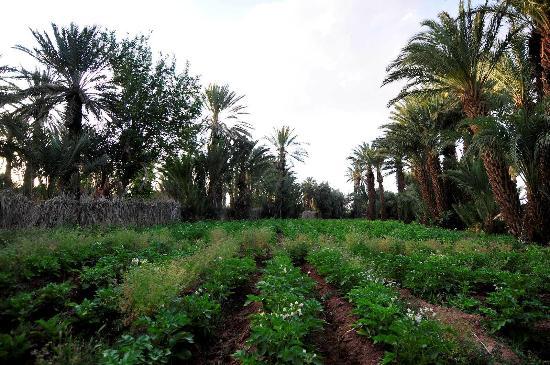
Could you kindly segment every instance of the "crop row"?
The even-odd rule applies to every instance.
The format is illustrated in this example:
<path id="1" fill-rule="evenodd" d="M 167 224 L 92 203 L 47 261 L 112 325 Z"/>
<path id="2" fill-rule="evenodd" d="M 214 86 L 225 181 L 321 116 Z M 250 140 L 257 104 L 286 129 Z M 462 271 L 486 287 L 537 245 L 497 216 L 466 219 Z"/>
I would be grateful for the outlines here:
<path id="1" fill-rule="evenodd" d="M 100 240 L 93 244 L 104 256 L 92 259 L 91 252 L 84 250 L 80 257 L 86 257 L 81 268 L 65 271 L 62 282 L 53 281 L 35 289 L 25 283 L 26 278 L 19 278 L 20 286 L 10 288 L 11 295 L 0 301 L 0 360 L 23 362 L 32 359 L 38 363 L 64 362 L 97 363 L 102 352 L 102 362 L 134 364 L 150 361 L 158 363 L 174 356 L 187 356 L 189 346 L 181 346 L 204 336 L 219 318 L 220 306 L 234 287 L 241 284 L 255 266 L 252 256 L 255 252 L 255 240 L 270 239 L 264 232 L 232 237 L 220 230 L 214 230 L 207 240 L 162 242 L 120 241 Z M 53 249 L 48 254 L 58 259 L 78 251 L 68 245 Z M 180 295 L 199 283 L 203 283 L 199 291 L 190 295 Z M 36 272 L 34 276 L 37 283 L 54 279 Z M 83 357 L 78 360 L 67 360 L 71 353 Z M 242 259 L 234 257 L 244 255 Z"/>
<path id="2" fill-rule="evenodd" d="M 371 245 L 367 241 L 351 245 L 351 251 L 365 259 L 367 266 L 376 271 L 379 275 L 397 282 L 400 286 L 410 289 L 414 294 L 434 303 L 444 303 L 468 312 L 483 314 L 491 331 L 510 334 L 517 338 L 521 336 L 524 340 L 528 338 L 535 340 L 537 336 L 532 330 L 536 322 L 550 319 L 550 307 L 542 300 L 550 290 L 550 256 L 547 251 L 534 247 L 525 249 L 521 252 L 465 252 L 448 254 L 425 248 L 418 248 L 406 253 L 401 251 L 403 246 L 395 245 L 387 250 L 381 250 L 379 246 Z"/>
<path id="3" fill-rule="evenodd" d="M 246 258 L 228 258 L 215 260 L 215 266 L 206 276 L 205 282 L 193 293 L 185 296 L 176 298 L 167 305 L 162 307 L 154 316 L 143 316 L 137 319 L 132 325 L 131 334 L 124 334 L 112 348 L 103 351 L 102 364 L 145 364 L 152 363 L 161 364 L 166 363 L 174 357 L 183 360 L 190 358 L 192 345 L 198 337 L 201 342 L 212 335 L 221 314 L 221 307 L 235 288 L 245 283 L 256 268 L 255 262 L 251 257 Z"/>
<path id="4" fill-rule="evenodd" d="M 314 347 L 306 341 L 308 335 L 322 327 L 323 322 L 318 318 L 323 306 L 315 298 L 315 282 L 300 271 L 292 262 L 288 255 L 279 253 L 267 263 L 262 279 L 257 285 L 260 293 L 256 295 L 250 295 L 247 300 L 261 303 L 262 309 L 252 316 L 250 337 L 247 342 L 249 348 L 237 351 L 236 356 L 244 365 L 251 364 L 267 363 L 280 364 L 321 364 L 321 360 L 315 352 Z"/>
<path id="5" fill-rule="evenodd" d="M 368 336 L 376 343 L 382 344 L 386 350 L 384 358 L 384 363 L 394 362 L 404 364 L 459 363 L 484 363 L 473 344 L 464 345 L 450 328 L 433 318 L 433 313 L 426 308 L 412 309 L 401 299 L 397 290 L 393 285 L 366 268 L 362 263 L 344 256 L 340 249 L 326 247 L 316 250 L 312 250 L 307 257 L 308 262 L 312 264 L 320 274 L 326 277 L 327 281 L 341 289 L 354 305 L 354 312 L 359 318 L 357 323 L 358 333 Z M 471 352 L 463 350 L 470 348 Z"/>

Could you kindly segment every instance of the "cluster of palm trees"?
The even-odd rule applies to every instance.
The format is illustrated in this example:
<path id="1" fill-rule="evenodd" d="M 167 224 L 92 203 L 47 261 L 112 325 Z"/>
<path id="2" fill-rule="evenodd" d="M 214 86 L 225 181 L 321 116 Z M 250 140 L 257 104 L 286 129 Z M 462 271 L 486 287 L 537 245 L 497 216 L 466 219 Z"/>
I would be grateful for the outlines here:
<path id="1" fill-rule="evenodd" d="M 31 30 L 36 44 L 30 47 L 18 45 L 14 48 L 35 61 L 36 69 L 30 70 L 19 67 L 0 66 L 0 156 L 5 167 L 1 178 L 0 187 L 17 190 L 31 198 L 46 199 L 62 193 L 78 198 L 83 194 L 107 197 L 115 195 L 147 197 L 165 193 L 179 200 L 186 218 L 217 218 L 228 214 L 236 218 L 248 218 L 254 207 L 262 208 L 262 215 L 285 217 L 298 215 L 302 205 L 301 191 L 292 170 L 294 161 L 303 161 L 307 154 L 292 128 L 285 126 L 274 131 L 273 136 L 266 139 L 267 146 L 251 137 L 251 125 L 245 121 L 247 114 L 243 96 L 238 95 L 227 86 L 212 84 L 202 90 L 198 78 L 190 74 L 188 65 L 178 73 L 174 57 L 154 56 L 146 36 L 117 39 L 116 34 L 94 26 L 82 27 L 72 24 L 64 28 L 53 23 L 50 31 Z M 22 171 L 22 178 L 14 173 Z"/>
<path id="2" fill-rule="evenodd" d="M 398 192 L 405 195 L 415 191 L 420 204 L 417 214 L 421 220 L 446 225 L 457 224 L 476 225 L 487 231 L 497 230 L 501 220 L 510 233 L 525 240 L 547 243 L 550 239 L 550 82 L 550 3 L 544 0 L 509 0 L 475 6 L 461 1 L 456 17 L 444 12 L 437 19 L 424 21 L 420 32 L 412 37 L 389 67 L 384 85 L 398 81 L 405 83 L 398 96 L 390 103 L 393 108 L 390 122 L 383 126 L 383 135 L 370 146 L 365 144 L 355 151 L 352 158 L 352 169 L 355 174 L 354 185 L 358 190 L 364 176 L 370 195 L 374 192 L 373 168 L 377 168 L 375 154 L 382 155 L 382 164 L 396 172 Z M 369 206 L 369 217 L 373 217 L 373 208 Z"/>
<path id="3" fill-rule="evenodd" d="M 267 146 L 251 137 L 251 125 L 240 118 L 247 114 L 242 95 L 238 95 L 229 89 L 228 85 L 221 86 L 214 84 L 207 87 L 202 96 L 203 104 L 208 114 L 205 119 L 206 139 L 203 147 L 175 158 L 169 158 L 162 170 L 161 188 L 181 203 L 187 218 L 224 218 L 245 219 L 251 217 L 253 207 L 260 211 L 254 216 L 283 217 L 296 217 L 301 211 L 301 190 L 292 170 L 294 161 L 303 162 L 307 154 L 294 130 L 288 126 L 276 127 L 271 135 L 265 137 Z"/>

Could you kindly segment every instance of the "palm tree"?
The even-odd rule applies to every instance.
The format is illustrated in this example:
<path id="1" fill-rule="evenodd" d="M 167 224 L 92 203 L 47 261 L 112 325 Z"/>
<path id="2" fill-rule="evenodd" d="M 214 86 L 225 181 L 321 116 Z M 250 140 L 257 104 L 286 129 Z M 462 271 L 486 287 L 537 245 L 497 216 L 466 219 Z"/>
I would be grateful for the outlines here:
<path id="1" fill-rule="evenodd" d="M 384 163 L 384 170 L 389 174 L 395 174 L 397 190 L 397 210 L 398 220 L 403 220 L 403 210 L 401 196 L 405 190 L 405 176 L 404 172 L 405 164 L 405 155 L 403 143 L 391 133 L 386 133 L 381 137 L 376 139 L 374 143 L 379 149 L 384 151 L 385 158 Z"/>
<path id="2" fill-rule="evenodd" d="M 374 151 L 368 143 L 364 142 L 356 147 L 353 152 L 353 155 L 357 160 L 362 167 L 363 172 L 365 176 L 365 183 L 367 190 L 368 203 L 367 212 L 367 217 L 370 221 L 376 219 L 376 213 L 375 208 L 376 200 L 375 181 L 375 177 L 373 167 L 375 164 L 375 155 Z"/>
<path id="3" fill-rule="evenodd" d="M 531 108 L 534 106 L 536 93 L 535 86 L 532 81 L 532 76 L 534 72 L 534 66 L 529 59 L 528 40 L 525 35 L 520 34 L 512 39 L 510 49 L 503 55 L 491 77 L 495 81 L 494 89 L 498 92 L 512 99 L 512 103 L 516 109 Z"/>
<path id="4" fill-rule="evenodd" d="M 550 96 L 550 3 L 546 0 L 506 0 L 505 2 L 510 4 L 516 8 L 521 14 L 527 17 L 533 28 L 530 41 L 530 52 L 532 60 L 536 69 L 534 73 L 536 76 L 538 87 L 543 95 Z"/>
<path id="5" fill-rule="evenodd" d="M 16 114 L 24 121 L 21 141 L 20 152 L 25 161 L 25 169 L 23 179 L 23 193 L 27 196 L 32 196 L 33 183 L 37 171 L 43 159 L 43 146 L 48 137 L 46 131 L 48 120 L 50 113 L 55 106 L 52 104 L 52 100 L 48 95 L 35 93 L 21 100 L 13 105 Z M 34 88 L 38 90 L 42 85 L 48 85 L 52 83 L 52 75 L 47 71 L 36 71 L 23 74 L 27 82 L 29 88 Z"/>
<path id="6" fill-rule="evenodd" d="M 69 132 L 68 137 L 73 144 L 77 144 L 83 133 L 83 119 L 88 116 L 85 112 L 99 118 L 103 112 L 110 110 L 115 94 L 109 71 L 110 64 L 109 60 L 114 49 L 114 35 L 104 33 L 98 28 L 94 26 L 80 28 L 76 25 L 71 23 L 68 27 L 59 28 L 56 24 L 52 24 L 53 38 L 45 31 L 30 30 L 37 44 L 32 49 L 18 44 L 15 48 L 29 55 L 35 59 L 43 66 L 52 72 L 52 82 L 32 84 L 19 92 L 19 96 L 26 97 L 40 96 L 49 105 L 65 104 L 65 126 Z M 76 154 L 71 173 L 64 178 L 64 185 L 69 185 L 69 179 L 74 183 L 68 189 L 79 197 L 80 191 L 80 177 L 79 173 L 80 155 Z M 20 77 L 28 79 L 30 73 L 22 69 Z"/>
<path id="7" fill-rule="evenodd" d="M 506 13 L 504 5 L 492 10 L 483 7 L 474 12 L 469 2 L 467 8 L 461 0 L 457 19 L 444 12 L 440 14 L 437 21 L 429 20 L 422 23 L 427 29 L 414 36 L 388 68 L 388 75 L 384 81 L 384 85 L 399 80 L 407 80 L 408 82 L 396 99 L 401 99 L 410 94 L 422 92 L 446 92 L 456 96 L 461 100 L 463 112 L 470 121 L 469 130 L 474 134 L 480 130 L 476 119 L 488 115 L 488 94 L 491 90 L 492 83 L 491 76 L 509 45 L 510 39 L 520 30 L 514 27 L 500 37 L 503 27 L 503 19 Z M 501 156 L 497 154 L 492 146 L 485 146 L 480 152 L 481 158 L 487 171 L 493 192 L 510 231 L 513 235 L 519 235 L 521 231 L 521 207 L 515 182 L 510 178 L 507 165 Z"/>
<path id="8" fill-rule="evenodd" d="M 380 219 L 383 220 L 386 218 L 386 211 L 384 190 L 383 181 L 383 177 L 382 170 L 385 163 L 386 156 L 383 150 L 375 146 L 374 148 L 373 164 L 376 170 L 376 179 L 378 184 L 380 205 L 379 210 Z"/>
<path id="9" fill-rule="evenodd" d="M 284 217 L 283 207 L 285 202 L 285 196 L 284 185 L 289 175 L 289 171 L 294 161 L 303 162 L 308 155 L 307 151 L 302 147 L 305 143 L 298 141 L 298 137 L 295 133 L 295 131 L 288 126 L 283 126 L 280 128 L 274 130 L 272 135 L 267 137 L 274 151 L 276 158 L 276 169 L 278 176 L 275 203 L 278 217 Z"/>
<path id="10" fill-rule="evenodd" d="M 241 103 L 245 95 L 238 95 L 233 91 L 230 90 L 228 85 L 224 85 L 210 84 L 205 90 L 203 94 L 203 104 L 206 108 L 209 114 L 207 120 L 211 143 L 216 143 L 217 139 L 228 136 L 235 137 L 239 135 L 249 136 L 250 124 L 240 120 L 241 116 L 246 115 L 246 106 Z"/>
<path id="11" fill-rule="evenodd" d="M 230 90 L 228 85 L 218 86 L 220 85 L 212 84 L 205 89 L 202 99 L 203 103 L 209 114 L 206 120 L 207 124 L 207 128 L 210 132 L 207 157 L 208 161 L 208 198 L 212 211 L 213 217 L 219 217 L 222 211 L 224 196 L 224 184 L 228 182 L 230 169 L 229 162 L 230 155 L 229 150 L 231 141 L 241 137 L 249 137 L 249 133 L 250 125 L 240 119 L 242 115 L 247 114 L 245 111 L 246 107 L 241 103 L 244 96 L 239 96 L 234 92 Z"/>
<path id="12" fill-rule="evenodd" d="M 232 168 L 232 174 L 230 194 L 230 205 L 233 216 L 238 219 L 248 218 L 252 204 L 252 195 L 253 187 L 273 165 L 273 159 L 267 147 L 258 144 L 258 141 L 254 141 L 243 137 L 236 139 L 233 145 L 233 153 L 230 159 L 230 164 Z"/>
<path id="13" fill-rule="evenodd" d="M 446 171 L 446 175 L 457 185 L 460 190 L 464 192 L 466 199 L 452 206 L 463 222 L 469 227 L 480 226 L 484 232 L 491 233 L 495 233 L 496 225 L 496 220 L 494 219 L 498 214 L 499 209 L 494 199 L 486 172 L 481 161 L 469 158 L 464 158 L 456 167 L 456 169 Z"/>
<path id="14" fill-rule="evenodd" d="M 161 170 L 161 189 L 181 204 L 182 210 L 182 218 L 191 219 L 202 218 L 207 209 L 206 204 L 205 177 L 206 173 L 205 168 L 205 156 L 200 154 L 194 155 L 184 155 L 179 158 L 174 158 L 168 159 Z"/>
<path id="15" fill-rule="evenodd" d="M 416 141 L 401 141 L 405 148 L 408 148 L 409 154 L 419 154 L 417 158 L 421 160 L 425 170 L 425 174 L 429 177 L 430 190 L 433 194 L 435 218 L 440 219 L 449 208 L 450 200 L 447 193 L 448 187 L 444 180 L 440 157 L 443 152 L 448 153 L 449 146 L 454 147 L 454 135 L 448 121 L 450 112 L 452 115 L 452 106 L 447 98 L 441 96 L 423 97 L 408 96 L 403 102 L 397 104 L 392 114 L 392 119 L 400 124 L 402 131 L 406 131 L 405 137 L 410 138 L 415 135 Z"/>
<path id="16" fill-rule="evenodd" d="M 509 99 L 503 110 L 497 110 L 498 120 L 489 118 L 484 125 L 485 130 L 478 142 L 482 144 L 489 140 L 503 149 L 502 154 L 507 155 L 511 165 L 518 174 L 524 181 L 527 198 L 522 218 L 522 239 L 543 242 L 550 234 L 550 215 L 544 207 L 550 205 L 550 184 L 548 172 L 550 164 L 550 143 L 548 138 L 549 120 L 545 103 L 536 103 L 536 85 L 532 77 L 536 65 L 532 64 L 529 54 L 528 38 L 521 34 L 513 40 L 512 46 L 501 61 L 494 74 L 497 90 L 501 91 L 505 100 Z"/>
<path id="17" fill-rule="evenodd" d="M 353 197 L 352 216 L 357 217 L 361 216 L 361 204 L 363 177 L 363 173 L 360 159 L 356 155 L 347 156 L 350 161 L 352 165 L 347 168 L 346 176 L 348 179 L 347 181 L 353 183 Z"/>
<path id="18" fill-rule="evenodd" d="M 12 171 L 15 160 L 15 153 L 17 149 L 16 137 L 17 131 L 20 127 L 21 121 L 12 113 L 4 112 L 0 114 L 0 135 L 5 136 L 5 137 L 0 143 L 0 156 L 4 158 L 5 162 L 5 169 L 2 183 L 5 188 L 13 188 Z"/>

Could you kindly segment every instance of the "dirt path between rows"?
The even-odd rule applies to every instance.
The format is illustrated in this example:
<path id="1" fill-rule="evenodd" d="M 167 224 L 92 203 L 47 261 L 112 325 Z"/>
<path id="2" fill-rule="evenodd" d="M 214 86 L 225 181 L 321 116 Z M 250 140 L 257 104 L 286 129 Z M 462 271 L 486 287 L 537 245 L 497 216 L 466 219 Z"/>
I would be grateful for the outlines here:
<path id="1" fill-rule="evenodd" d="M 465 338 L 477 343 L 479 347 L 492 357 L 496 363 L 520 363 L 520 360 L 514 352 L 506 345 L 489 335 L 483 327 L 481 323 L 482 319 L 480 315 L 465 313 L 455 308 L 441 306 L 429 303 L 415 296 L 407 289 L 399 289 L 402 299 L 414 308 L 419 308 L 421 307 L 428 308 L 434 312 L 437 319 L 442 322 L 455 328 L 459 334 Z"/>
<path id="2" fill-rule="evenodd" d="M 357 319 L 352 312 L 353 306 L 338 294 L 336 290 L 323 279 L 316 271 L 313 266 L 305 263 L 302 267 L 302 271 L 306 273 L 316 281 L 316 288 L 322 299 L 324 310 L 324 319 L 327 323 L 322 332 L 318 333 L 313 339 L 320 353 L 324 358 L 324 363 L 328 365 L 372 365 L 379 364 L 383 356 L 384 352 L 380 347 L 373 344 L 368 338 L 358 335 L 353 326 Z"/>
<path id="3" fill-rule="evenodd" d="M 216 337 L 213 342 L 205 345 L 203 351 L 194 355 L 194 359 L 190 363 L 194 365 L 225 365 L 229 364 L 234 365 L 240 364 L 240 362 L 233 358 L 232 354 L 243 347 L 250 334 L 250 315 L 259 311 L 261 307 L 260 303 L 254 302 L 244 306 L 248 294 L 258 294 L 256 285 L 261 276 L 260 271 L 252 276 L 250 281 L 244 286 L 239 288 L 222 310 L 222 322 L 216 331 Z"/>

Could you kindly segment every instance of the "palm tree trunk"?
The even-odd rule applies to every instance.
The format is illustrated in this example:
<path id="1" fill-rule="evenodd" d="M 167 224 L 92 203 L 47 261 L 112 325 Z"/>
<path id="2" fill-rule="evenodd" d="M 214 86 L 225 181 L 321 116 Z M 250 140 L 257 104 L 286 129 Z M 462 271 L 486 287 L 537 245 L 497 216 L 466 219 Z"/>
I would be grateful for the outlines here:
<path id="1" fill-rule="evenodd" d="M 397 188 L 398 193 L 396 197 L 397 199 L 397 213 L 399 221 L 403 221 L 403 214 L 402 199 L 401 195 L 405 189 L 405 177 L 403 171 L 403 165 L 401 159 L 395 159 L 395 168 Z"/>
<path id="2" fill-rule="evenodd" d="M 11 175 L 12 175 L 12 169 L 13 161 L 12 156 L 6 156 L 5 159 L 6 164 L 5 168 L 4 177 L 4 187 L 9 188 L 13 187 L 13 183 Z"/>
<path id="3" fill-rule="evenodd" d="M 540 54 L 541 74 L 541 78 L 542 82 L 543 92 L 545 96 L 550 96 L 550 30 L 540 30 L 541 39 Z"/>
<path id="4" fill-rule="evenodd" d="M 453 180 L 446 177 L 446 173 L 447 171 L 456 169 L 458 166 L 458 160 L 456 150 L 456 144 L 452 143 L 447 146 L 445 146 L 442 152 L 443 156 L 443 160 L 442 167 L 443 176 L 442 181 L 445 192 L 445 200 L 447 208 L 451 207 L 455 203 L 459 202 L 461 192 L 457 185 Z"/>
<path id="5" fill-rule="evenodd" d="M 535 81 L 535 87 L 539 100 L 544 96 L 543 88 L 542 75 L 541 54 L 541 50 L 542 40 L 540 31 L 536 29 L 533 29 L 530 34 L 528 47 L 529 51 L 529 56 L 532 65 L 533 77 Z"/>
<path id="6" fill-rule="evenodd" d="M 517 237 L 521 236 L 521 225 L 522 217 L 521 206 L 517 189 L 516 184 L 511 178 L 508 171 L 508 166 L 500 156 L 497 156 L 495 152 L 488 148 L 484 148 L 481 152 L 481 158 L 484 164 L 495 199 L 501 210 L 502 216 L 511 234 Z"/>
<path id="7" fill-rule="evenodd" d="M 546 213 L 544 208 L 543 210 L 543 197 L 539 191 L 536 192 L 527 185 L 527 203 L 525 207 L 525 212 L 522 224 L 523 228 L 522 233 L 522 239 L 526 241 L 542 243 L 547 243 L 548 237 L 544 235 L 545 228 L 544 225 L 544 220 Z"/>
<path id="8" fill-rule="evenodd" d="M 25 167 L 25 169 L 23 181 L 23 194 L 28 197 L 32 197 L 32 193 L 34 178 L 34 167 L 28 160 Z"/>
<path id="9" fill-rule="evenodd" d="M 354 171 L 353 180 L 353 190 L 354 194 L 357 194 L 359 192 L 361 181 L 361 175 L 355 172 Z"/>
<path id="10" fill-rule="evenodd" d="M 239 171 L 236 183 L 236 189 L 234 200 L 234 210 L 235 218 L 240 219 L 244 219 L 249 216 L 250 206 L 250 195 L 247 182 L 246 176 L 246 172 L 242 166 Z"/>
<path id="11" fill-rule="evenodd" d="M 443 215 L 443 214 L 447 209 L 446 199 L 445 196 L 445 192 L 441 178 L 441 168 L 438 156 L 430 152 L 427 158 L 427 165 L 428 173 L 430 177 L 432 190 L 434 194 L 435 202 L 435 207 L 436 219 L 440 219 Z"/>
<path id="12" fill-rule="evenodd" d="M 372 166 L 368 165 L 367 168 L 366 182 L 368 195 L 368 205 L 367 216 L 369 220 L 373 220 L 376 218 L 375 207 L 376 194 L 374 186 L 375 186 L 375 180 L 373 171 Z"/>
<path id="13" fill-rule="evenodd" d="M 283 213 L 284 197 L 284 185 L 286 177 L 286 151 L 281 148 L 279 152 L 279 155 L 277 163 L 277 167 L 279 178 L 277 185 L 276 198 L 275 200 L 277 212 L 276 213 L 278 218 L 283 218 L 284 212 Z"/>
<path id="14" fill-rule="evenodd" d="M 83 103 L 78 93 L 73 93 L 68 95 L 66 99 L 67 105 L 66 125 L 69 131 L 69 137 L 75 149 L 82 134 L 83 107 Z M 71 193 L 78 199 L 80 198 L 80 176 L 79 165 L 81 161 L 80 151 L 76 153 L 70 171 L 65 176 L 63 184 L 69 191 Z"/>
<path id="15" fill-rule="evenodd" d="M 521 206 L 517 189 L 516 184 L 510 177 L 508 166 L 502 157 L 495 153 L 493 149 L 488 146 L 482 148 L 480 155 L 487 173 L 491 187 L 502 216 L 511 234 L 517 237 L 521 237 L 521 226 L 522 218 Z M 472 119 L 480 116 L 487 115 L 486 104 L 481 100 L 481 96 L 477 95 L 466 95 L 463 99 L 463 110 L 467 117 Z M 471 125 L 470 129 L 475 136 L 479 129 L 478 125 Z"/>
<path id="16" fill-rule="evenodd" d="M 6 163 L 4 175 L 4 186 L 7 188 L 12 188 L 13 186 L 12 176 L 13 158 L 13 152 L 10 146 L 13 142 L 13 133 L 11 129 L 8 129 L 7 133 L 6 144 L 8 146 L 7 151 L 5 158 L 5 163 Z"/>
<path id="17" fill-rule="evenodd" d="M 422 200 L 426 208 L 426 215 L 423 223 L 426 223 L 431 220 L 435 217 L 435 203 L 433 197 L 431 186 L 426 169 L 422 166 L 416 164 L 413 167 L 413 174 L 420 188 L 420 192 Z"/>
<path id="18" fill-rule="evenodd" d="M 380 209 L 380 219 L 385 221 L 386 217 L 385 197 L 384 195 L 383 176 L 381 172 L 380 166 L 377 166 L 376 170 L 377 172 L 377 180 L 379 189 Z"/>
<path id="19" fill-rule="evenodd" d="M 403 193 L 405 189 L 405 178 L 403 170 L 403 165 L 401 161 L 396 161 L 395 164 L 396 173 L 396 177 L 397 189 L 398 193 Z"/>

